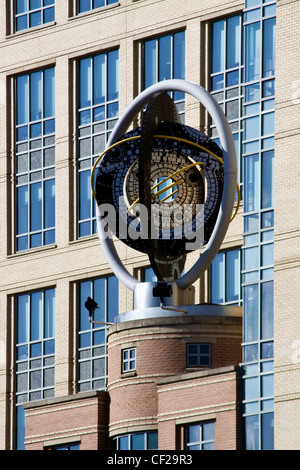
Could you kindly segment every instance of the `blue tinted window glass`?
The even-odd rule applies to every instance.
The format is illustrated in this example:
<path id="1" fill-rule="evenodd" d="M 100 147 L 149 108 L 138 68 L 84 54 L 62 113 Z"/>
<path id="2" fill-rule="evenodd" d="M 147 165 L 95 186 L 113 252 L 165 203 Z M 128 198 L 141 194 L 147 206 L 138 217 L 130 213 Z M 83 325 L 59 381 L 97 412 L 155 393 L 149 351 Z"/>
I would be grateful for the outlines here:
<path id="1" fill-rule="evenodd" d="M 18 296 L 18 307 L 17 330 L 17 343 L 24 343 L 28 341 L 28 337 L 29 317 L 29 296 L 27 295 L 20 295 L 22 296 Z"/>
<path id="2" fill-rule="evenodd" d="M 153 450 L 158 449 L 158 433 L 156 432 L 149 432 L 148 435 L 148 444 L 147 448 L 150 450 Z"/>
<path id="3" fill-rule="evenodd" d="M 43 22 L 46 23 L 53 22 L 55 18 L 55 12 L 54 7 L 52 8 L 48 8 L 44 10 L 43 15 Z"/>
<path id="4" fill-rule="evenodd" d="M 27 15 L 23 15 L 21 16 L 16 18 L 16 31 L 20 31 L 25 29 L 28 28 L 27 19 Z"/>
<path id="5" fill-rule="evenodd" d="M 213 422 L 209 423 L 204 423 L 203 426 L 203 441 L 214 440 L 214 433 L 215 427 Z"/>
<path id="6" fill-rule="evenodd" d="M 42 183 L 38 182 L 40 183 L 35 183 L 31 185 L 30 198 L 31 208 L 30 221 L 30 225 L 31 231 L 40 230 L 41 230 L 42 226 Z"/>
<path id="7" fill-rule="evenodd" d="M 93 283 L 93 298 L 100 308 L 95 310 L 94 316 L 94 320 L 97 321 L 105 321 L 105 317 L 106 311 L 105 312 L 106 292 L 106 279 L 104 278 L 99 278 L 101 279 L 96 279 Z"/>
<path id="8" fill-rule="evenodd" d="M 240 274 L 240 270 L 239 251 L 237 250 L 233 250 L 226 253 L 226 301 L 233 301 L 239 299 Z"/>
<path id="9" fill-rule="evenodd" d="M 16 412 L 16 428 L 17 432 L 16 439 L 16 446 L 17 450 L 25 450 L 25 411 L 22 406 L 18 406 Z"/>
<path id="10" fill-rule="evenodd" d="M 118 280 L 116 276 L 112 276 L 108 278 L 108 300 L 107 309 L 108 321 L 110 322 L 114 322 L 114 320 L 118 313 L 118 297 L 119 299 L 118 291 Z"/>
<path id="11" fill-rule="evenodd" d="M 80 195 L 79 216 L 80 220 L 90 218 L 91 216 L 91 199 L 90 176 L 90 172 L 89 170 L 80 173 L 79 178 Z"/>
<path id="12" fill-rule="evenodd" d="M 109 52 L 107 57 L 108 63 L 108 71 L 107 96 L 108 100 L 113 100 L 118 99 L 119 81 L 119 66 L 118 51 L 116 50 L 111 52 Z"/>
<path id="13" fill-rule="evenodd" d="M 80 0 L 79 3 L 79 13 L 86 12 L 84 11 L 89 11 L 91 8 L 90 4 L 91 0 Z"/>
<path id="14" fill-rule="evenodd" d="M 119 450 L 129 450 L 129 436 L 123 436 L 125 437 L 120 437 L 119 440 Z"/>
<path id="15" fill-rule="evenodd" d="M 91 78 L 91 60 L 92 59 L 88 58 L 80 61 L 80 100 L 79 107 L 82 108 L 87 107 L 91 105 L 91 85 L 92 87 Z"/>
<path id="16" fill-rule="evenodd" d="M 247 342 L 254 341 L 258 339 L 258 315 L 259 311 L 258 304 L 258 287 L 255 283 L 255 285 L 251 285 L 243 287 L 243 297 L 244 319 L 244 341 Z"/>
<path id="17" fill-rule="evenodd" d="M 274 151 L 271 151 L 262 153 L 262 208 L 272 207 L 274 203 L 274 183 L 273 185 L 274 177 Z"/>
<path id="18" fill-rule="evenodd" d="M 79 326 L 79 330 L 82 331 L 90 329 L 90 325 L 88 312 L 84 304 L 85 304 L 87 298 L 92 296 L 91 287 L 91 283 L 92 282 L 89 281 L 85 282 L 81 282 L 80 285 L 80 311 Z"/>
<path id="19" fill-rule="evenodd" d="M 159 39 L 159 71 L 158 80 L 160 81 L 171 78 L 171 68 L 172 64 L 171 57 L 171 36 L 165 36 Z"/>
<path id="20" fill-rule="evenodd" d="M 43 292 L 36 292 L 31 295 L 31 307 L 30 330 L 30 340 L 32 341 L 41 340 L 43 337 Z"/>
<path id="21" fill-rule="evenodd" d="M 211 297 L 211 301 L 214 303 L 220 303 L 224 302 L 223 286 L 224 284 L 224 259 L 222 253 L 218 253 L 213 261 L 211 271 L 211 284 L 212 288 Z"/>
<path id="22" fill-rule="evenodd" d="M 20 234 L 28 232 L 28 186 L 23 186 L 18 188 L 17 192 L 18 198 L 17 196 L 18 202 L 18 216 L 17 220 L 18 222 L 17 233 Z"/>
<path id="23" fill-rule="evenodd" d="M 260 184 L 259 177 L 259 155 L 255 154 L 247 157 L 244 160 L 245 175 L 244 176 L 244 207 L 245 212 L 255 211 L 259 209 L 259 188 Z"/>
<path id="24" fill-rule="evenodd" d="M 270 19 L 264 21 L 263 39 L 264 41 L 263 48 L 263 77 L 267 77 L 271 76 L 275 74 L 275 59 L 276 27 L 276 21 L 275 17 Z"/>
<path id="25" fill-rule="evenodd" d="M 273 413 L 266 413 L 262 415 L 262 450 L 274 450 L 274 417 Z"/>
<path id="26" fill-rule="evenodd" d="M 22 124 L 28 122 L 28 76 L 27 75 L 23 76 L 17 77 L 17 125 Z"/>
<path id="27" fill-rule="evenodd" d="M 105 330 L 98 330 L 93 333 L 93 345 L 104 344 L 105 342 Z"/>
<path id="28" fill-rule="evenodd" d="M 29 0 L 29 9 L 32 10 L 36 9 L 41 8 L 41 0 Z"/>
<path id="29" fill-rule="evenodd" d="M 16 13 L 19 14 L 26 12 L 27 8 L 27 0 L 16 0 Z"/>
<path id="30" fill-rule="evenodd" d="M 246 82 L 258 79 L 260 78 L 260 64 L 261 60 L 260 39 L 260 22 L 256 22 L 245 26 L 245 39 L 246 43 L 245 52 L 245 80 Z"/>
<path id="31" fill-rule="evenodd" d="M 93 7 L 96 8 L 101 7 L 105 5 L 105 0 L 94 0 L 94 4 Z"/>
<path id="32" fill-rule="evenodd" d="M 240 16 L 235 16 L 227 19 L 227 68 L 231 68 L 238 67 L 240 63 Z"/>
<path id="33" fill-rule="evenodd" d="M 55 329 L 55 291 L 54 289 L 50 289 L 45 291 L 45 298 L 44 331 L 44 336 L 45 338 L 49 338 L 54 337 Z"/>
<path id="34" fill-rule="evenodd" d="M 55 77 L 54 68 L 49 68 L 44 71 L 44 116 L 45 118 L 52 117 L 55 115 Z"/>
<path id="35" fill-rule="evenodd" d="M 147 41 L 144 46 L 144 55 L 145 55 L 144 59 L 145 75 L 144 73 L 145 81 L 145 88 L 146 88 L 154 84 L 157 80 L 157 51 L 156 40 L 150 40 L 152 41 Z"/>
<path id="36" fill-rule="evenodd" d="M 36 11 L 38 12 L 31 13 L 29 16 L 29 26 L 32 27 L 36 26 L 41 25 L 42 21 L 41 11 Z"/>
<path id="37" fill-rule="evenodd" d="M 212 58 L 212 73 L 220 72 L 224 70 L 224 60 L 225 42 L 224 44 L 225 38 L 225 23 L 222 19 L 222 21 L 214 22 L 213 25 L 213 35 Z"/>
<path id="38" fill-rule="evenodd" d="M 139 433 L 141 434 L 136 433 L 138 434 L 133 434 L 131 437 L 131 450 L 144 450 L 145 448 L 145 440 L 144 433 Z"/>
<path id="39" fill-rule="evenodd" d="M 275 125 L 274 121 L 275 117 L 274 113 L 267 113 L 262 116 L 262 131 L 263 135 L 267 135 L 274 134 L 274 125 Z"/>
<path id="40" fill-rule="evenodd" d="M 273 338 L 273 281 L 262 283 L 261 289 L 262 303 L 262 339 Z"/>
<path id="41" fill-rule="evenodd" d="M 106 54 L 102 54 L 94 57 L 94 71 L 93 69 L 94 76 L 94 105 L 99 104 L 104 102 L 105 100 L 106 77 Z"/>
<path id="42" fill-rule="evenodd" d="M 44 217 L 45 219 L 44 224 L 45 228 L 55 227 L 55 183 L 54 179 L 50 180 L 46 180 L 45 183 L 45 212 Z"/>
<path id="43" fill-rule="evenodd" d="M 30 75 L 30 119 L 33 121 L 38 120 L 42 118 L 42 72 L 35 72 Z"/>

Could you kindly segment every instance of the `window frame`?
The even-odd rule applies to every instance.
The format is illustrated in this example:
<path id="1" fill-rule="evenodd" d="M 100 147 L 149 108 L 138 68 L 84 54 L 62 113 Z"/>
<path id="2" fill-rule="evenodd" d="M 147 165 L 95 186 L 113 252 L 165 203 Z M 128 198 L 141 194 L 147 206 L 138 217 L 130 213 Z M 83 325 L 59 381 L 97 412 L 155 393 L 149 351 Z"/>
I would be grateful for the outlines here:
<path id="1" fill-rule="evenodd" d="M 188 450 L 193 446 L 198 446 L 201 448 L 197 449 L 191 449 L 194 450 L 215 450 L 215 425 L 216 421 L 214 420 L 210 420 L 206 421 L 191 423 L 186 424 L 184 428 L 185 434 L 185 449 Z M 200 439 L 196 441 L 190 442 L 189 441 L 189 432 L 190 428 L 198 425 L 199 429 L 199 433 Z M 204 431 L 204 426 L 206 425 L 210 425 L 213 424 L 213 430 L 214 434 L 213 439 L 203 439 Z M 203 447 L 207 445 L 212 445 L 210 444 L 214 445 L 212 449 L 203 449 Z"/>
<path id="2" fill-rule="evenodd" d="M 30 9 L 30 0 L 25 0 L 27 3 L 24 11 L 20 13 L 17 13 L 17 0 L 14 0 L 13 5 L 13 29 L 14 33 L 20 33 L 37 28 L 38 28 L 53 24 L 55 23 L 55 0 L 49 5 L 45 5 L 45 0 L 41 0 L 41 6 L 39 7 Z M 30 27 L 30 16 L 40 12 L 41 22 Z M 20 29 L 17 28 L 17 22 L 19 17 L 26 17 L 26 22 L 27 26 Z M 53 15 L 49 20 L 45 21 L 45 15 L 44 17 L 45 12 L 53 9 Z"/>
<path id="3" fill-rule="evenodd" d="M 122 374 L 124 374 L 132 372 L 136 372 L 136 361 L 137 359 L 136 348 L 134 345 L 133 347 L 125 348 L 121 350 L 121 368 Z M 124 357 L 128 352 L 128 358 Z M 135 353 L 133 357 L 132 358 L 131 353 Z M 128 369 L 125 368 L 126 365 L 128 365 Z"/>
<path id="4" fill-rule="evenodd" d="M 211 367 L 211 351 L 212 353 L 211 343 L 195 342 L 193 343 L 187 343 L 186 356 L 186 360 L 187 368 L 207 368 Z M 189 363 L 191 356 L 196 357 L 197 361 L 197 364 L 193 364 Z M 191 346 L 197 346 L 197 352 L 192 354 L 189 350 Z M 208 351 L 207 353 L 201 352 L 201 346 L 203 346 L 208 347 Z M 206 363 L 201 363 L 201 359 L 203 359 L 204 358 L 208 358 L 208 362 Z"/>

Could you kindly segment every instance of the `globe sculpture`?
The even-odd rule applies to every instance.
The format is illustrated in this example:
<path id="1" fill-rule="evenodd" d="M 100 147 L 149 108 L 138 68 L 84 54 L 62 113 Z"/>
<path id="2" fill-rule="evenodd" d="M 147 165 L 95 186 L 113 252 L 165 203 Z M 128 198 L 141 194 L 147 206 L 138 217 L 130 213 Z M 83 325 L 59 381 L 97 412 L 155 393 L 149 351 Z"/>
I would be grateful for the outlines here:
<path id="1" fill-rule="evenodd" d="M 96 200 L 98 232 L 105 255 L 114 273 L 128 288 L 141 295 L 143 284 L 128 272 L 121 261 L 114 245 L 113 235 L 128 246 L 147 255 L 158 281 L 157 286 L 151 286 L 151 297 L 156 296 L 155 288 L 161 287 L 159 297 L 172 297 L 172 289 L 167 290 L 168 284 L 177 290 L 184 290 L 190 287 L 209 266 L 220 247 L 232 217 L 236 191 L 236 161 L 235 148 L 230 128 L 223 111 L 207 91 L 195 84 L 182 80 L 166 80 L 148 88 L 133 101 L 115 126 L 105 151 L 95 163 L 91 178 L 93 193 Z M 187 125 L 182 124 L 173 100 L 170 96 L 171 91 L 179 91 L 192 95 L 205 107 L 216 126 L 221 143 L 221 147 L 203 133 Z M 192 268 L 185 273 L 185 263 L 187 254 L 200 248 L 202 253 Z M 142 117 L 140 126 L 128 131 L 129 126 L 140 112 Z"/>

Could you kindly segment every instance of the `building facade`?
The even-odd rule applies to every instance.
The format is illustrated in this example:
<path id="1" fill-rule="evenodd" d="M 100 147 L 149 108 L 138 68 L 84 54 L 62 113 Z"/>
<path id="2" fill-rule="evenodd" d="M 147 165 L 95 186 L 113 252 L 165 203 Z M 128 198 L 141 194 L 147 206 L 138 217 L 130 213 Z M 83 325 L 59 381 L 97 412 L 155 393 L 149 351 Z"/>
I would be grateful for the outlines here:
<path id="1" fill-rule="evenodd" d="M 0 39 L 0 112 L 2 125 L 0 154 L 2 233 L 0 247 L 1 295 L 0 336 L 0 449 L 47 448 L 133 448 L 165 448 L 299 449 L 300 324 L 297 317 L 298 241 L 299 236 L 296 150 L 299 143 L 300 71 L 298 29 L 300 9 L 298 0 L 210 0 L 98 0 L 70 0 L 63 2 L 48 0 L 10 0 L 1 4 Z M 193 328 L 147 325 L 164 330 L 165 341 L 153 349 L 140 339 L 152 334 L 138 323 L 134 327 L 125 321 L 112 326 L 90 323 L 84 304 L 89 295 L 101 306 L 94 316 L 97 321 L 115 323 L 115 318 L 133 309 L 132 293 L 116 279 L 101 250 L 97 234 L 95 206 L 90 187 L 91 171 L 120 115 L 141 91 L 154 83 L 169 78 L 185 79 L 207 88 L 222 107 L 229 121 L 236 146 L 241 203 L 220 250 L 208 271 L 195 284 L 195 305 L 218 304 L 239 314 L 215 315 L 214 326 L 195 321 Z M 142 380 L 148 384 L 152 405 L 151 420 L 142 402 L 135 423 L 128 424 L 128 415 L 117 420 L 118 409 L 108 405 L 110 397 L 124 389 L 136 390 Z M 203 109 L 192 97 L 175 92 L 173 97 L 183 122 L 208 134 L 218 143 L 217 130 Z M 127 270 L 141 280 L 153 280 L 148 258 L 116 240 L 116 247 Z M 166 372 L 167 361 L 150 362 L 155 349 L 167 358 L 166 344 L 172 344 L 178 340 L 183 350 Z M 216 349 L 219 337 L 234 335 L 239 347 L 231 349 L 232 341 Z M 137 344 L 149 347 L 148 362 L 139 360 Z M 187 257 L 187 271 L 201 253 L 194 253 Z M 224 442 L 225 417 L 229 420 L 228 440 Z M 186 409 L 177 398 L 178 408 L 171 407 L 178 394 L 187 405 Z M 119 342 L 120 353 L 114 355 L 114 344 Z M 189 340 L 194 327 L 198 338 Z M 220 361 L 228 353 L 228 361 Z"/>

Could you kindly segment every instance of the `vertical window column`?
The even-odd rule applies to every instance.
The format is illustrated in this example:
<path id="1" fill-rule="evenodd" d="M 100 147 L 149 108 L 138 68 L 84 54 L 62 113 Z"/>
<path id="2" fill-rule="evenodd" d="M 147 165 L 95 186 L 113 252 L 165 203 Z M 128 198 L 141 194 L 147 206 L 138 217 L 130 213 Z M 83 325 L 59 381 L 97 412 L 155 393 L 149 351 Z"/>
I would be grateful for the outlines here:
<path id="1" fill-rule="evenodd" d="M 16 215 L 16 252 L 55 243 L 55 76 L 54 67 L 28 74 L 19 76 L 16 79 L 15 148 Z"/>
<path id="2" fill-rule="evenodd" d="M 96 209 L 95 202 L 92 196 L 90 184 L 90 179 L 91 171 L 96 160 L 100 154 L 104 151 L 107 141 L 118 118 L 119 78 L 119 67 L 118 50 L 114 50 L 106 53 L 80 60 L 79 65 L 79 92 L 78 115 L 78 161 L 79 197 L 78 214 L 79 222 L 78 233 L 79 237 L 83 237 L 96 233 L 97 229 L 96 224 Z"/>

